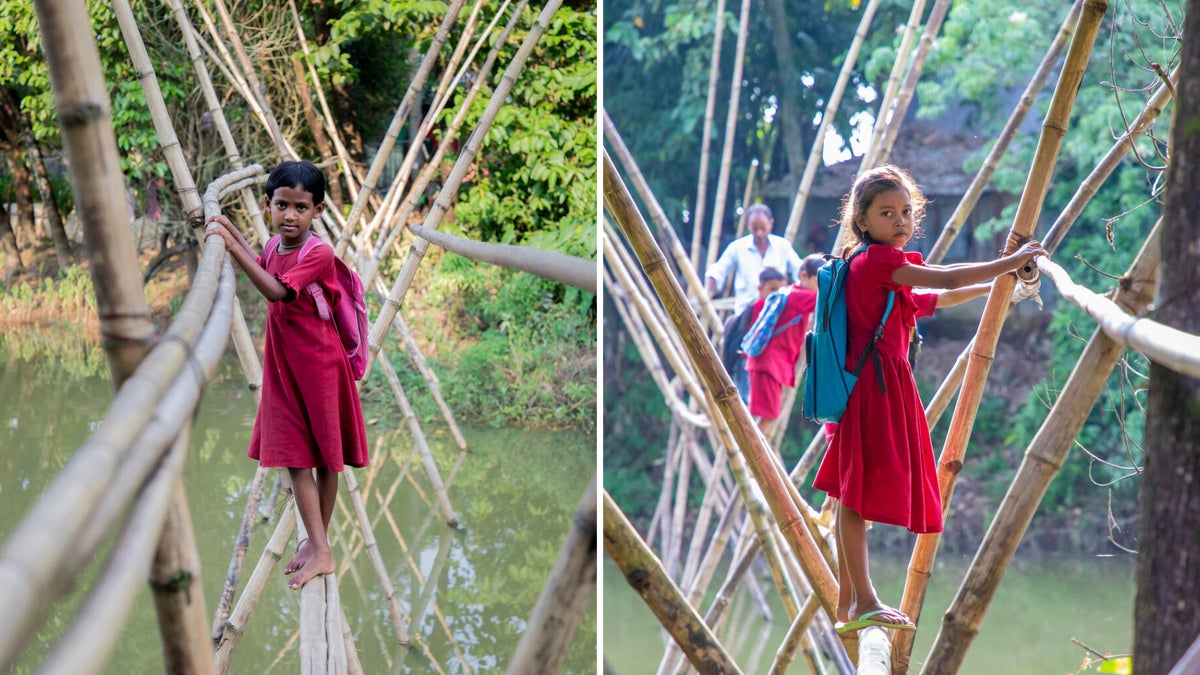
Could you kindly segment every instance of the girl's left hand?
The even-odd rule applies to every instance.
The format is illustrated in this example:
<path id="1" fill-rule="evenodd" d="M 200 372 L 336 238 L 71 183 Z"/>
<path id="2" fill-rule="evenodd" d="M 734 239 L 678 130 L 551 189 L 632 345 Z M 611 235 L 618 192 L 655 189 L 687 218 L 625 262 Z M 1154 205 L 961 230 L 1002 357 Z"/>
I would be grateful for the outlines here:
<path id="1" fill-rule="evenodd" d="M 1032 262 L 1034 258 L 1040 255 L 1049 257 L 1049 253 L 1044 248 L 1037 240 L 1027 242 L 1023 245 L 1015 252 L 1007 257 L 1015 263 L 1015 268 L 1020 268 Z"/>

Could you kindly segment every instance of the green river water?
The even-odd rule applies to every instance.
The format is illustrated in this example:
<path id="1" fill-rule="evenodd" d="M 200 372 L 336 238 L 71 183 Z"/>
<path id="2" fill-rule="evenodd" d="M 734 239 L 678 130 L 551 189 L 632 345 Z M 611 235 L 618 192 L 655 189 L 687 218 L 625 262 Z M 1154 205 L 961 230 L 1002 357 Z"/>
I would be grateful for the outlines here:
<path id="1" fill-rule="evenodd" d="M 423 603 L 426 608 L 412 619 L 413 649 L 398 646 L 377 573 L 364 553 L 352 559 L 352 568 L 339 577 L 340 594 L 366 673 L 503 673 L 564 539 L 583 491 L 595 472 L 595 440 L 593 434 L 482 428 L 463 428 L 469 449 L 448 493 L 461 525 L 456 531 L 440 523 L 432 490 L 418 460 L 409 461 L 413 445 L 400 415 L 389 410 L 368 410 L 373 468 L 358 470 L 359 483 L 384 494 L 401 478 L 387 518 L 380 519 L 374 530 L 390 579 L 407 614 Z M 0 334 L 0 541 L 4 541 L 105 414 L 112 393 L 102 352 L 85 346 L 51 348 Z M 195 425 L 184 477 L 202 563 L 203 587 L 209 617 L 215 610 L 256 463 L 244 456 L 256 407 L 233 358 L 229 359 L 204 395 Z M 278 567 L 250 619 L 232 664 L 231 673 L 296 672 L 299 667 L 297 636 L 300 595 L 289 590 Z M 162 673 L 162 658 L 153 606 L 148 589 L 140 594 L 104 673 Z M 12 672 L 29 673 L 56 642 L 101 564 L 97 560 L 76 580 L 74 592 L 58 605 Z M 575 635 L 563 673 L 594 673 L 596 668 L 596 608 L 592 604 Z M 444 421 L 424 426 L 443 479 L 447 479 L 460 452 Z M 243 585 L 274 527 L 275 514 L 255 529 L 242 578 Z M 351 522 L 337 512 L 334 521 L 349 533 Z M 351 507 L 343 481 L 339 501 Z M 428 396 L 426 391 L 408 391 L 409 397 Z M 340 561 L 345 555 L 335 540 L 334 549 Z"/>

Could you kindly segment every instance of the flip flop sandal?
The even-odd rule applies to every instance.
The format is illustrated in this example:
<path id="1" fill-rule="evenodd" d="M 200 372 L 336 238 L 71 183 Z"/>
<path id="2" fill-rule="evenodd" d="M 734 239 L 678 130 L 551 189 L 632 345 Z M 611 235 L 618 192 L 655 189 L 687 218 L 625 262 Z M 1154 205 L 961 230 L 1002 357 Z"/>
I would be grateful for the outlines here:
<path id="1" fill-rule="evenodd" d="M 845 622 L 840 622 L 835 625 L 835 630 L 840 634 L 844 634 L 872 626 L 879 626 L 885 628 L 910 631 L 915 630 L 915 626 L 910 624 L 891 622 L 875 618 L 876 617 L 887 614 L 888 610 L 882 609 L 865 613 L 856 620 Z"/>

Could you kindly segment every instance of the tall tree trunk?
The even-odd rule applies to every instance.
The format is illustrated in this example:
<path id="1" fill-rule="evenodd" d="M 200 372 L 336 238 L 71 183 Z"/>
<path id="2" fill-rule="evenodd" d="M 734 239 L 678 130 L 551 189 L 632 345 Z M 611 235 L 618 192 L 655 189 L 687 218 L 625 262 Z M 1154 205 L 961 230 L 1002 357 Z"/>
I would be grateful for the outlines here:
<path id="1" fill-rule="evenodd" d="M 14 232 L 12 228 L 7 207 L 5 212 L 0 218 L 0 245 L 3 249 L 5 261 L 4 280 L 8 282 L 17 273 L 23 270 L 24 266 Z"/>
<path id="2" fill-rule="evenodd" d="M 1151 363 L 1145 429 L 1145 454 L 1138 519 L 1142 524 L 1136 575 L 1137 594 L 1135 604 L 1134 671 L 1140 673 L 1167 673 L 1184 654 L 1200 632 L 1200 605 L 1192 601 L 1200 591 L 1200 518 L 1200 381 Z M 1167 191 L 1162 238 L 1162 264 L 1157 321 L 1194 335 L 1200 331 L 1200 270 L 1195 263 L 1195 244 L 1200 235 L 1200 226 L 1194 218 L 1200 199 L 1188 181 L 1200 167 L 1200 132 L 1193 123 L 1200 108 L 1200 81 L 1188 76 L 1200 72 L 1200 0 L 1189 0 L 1183 26 L 1182 55 L 1171 143 L 1171 159 L 1166 178 Z"/>
<path id="3" fill-rule="evenodd" d="M 329 139 L 313 105 L 313 96 L 308 83 L 306 70 L 300 56 L 292 59 L 295 76 L 295 83 L 307 125 L 312 134 L 323 164 L 328 167 L 326 171 L 328 178 L 329 198 L 340 213 L 344 203 L 341 184 L 338 175 L 338 165 Z"/>
<path id="4" fill-rule="evenodd" d="M 59 269 L 64 271 L 71 263 L 70 245 L 56 201 L 52 186 L 39 148 L 37 144 L 27 115 L 22 114 L 20 118 L 22 136 L 25 142 L 27 156 L 37 183 L 38 189 L 42 197 L 43 211 L 49 231 L 53 241 Z"/>
<path id="5" fill-rule="evenodd" d="M 16 207 L 15 216 L 12 222 L 12 227 L 16 235 L 17 242 L 27 249 L 35 249 L 40 238 L 35 227 L 32 184 L 32 174 L 23 152 L 18 147 L 14 147 L 10 157 L 11 176 L 13 185 L 13 196 Z"/>
<path id="6" fill-rule="evenodd" d="M 799 104 L 800 95 L 796 85 L 801 73 L 800 69 L 794 67 L 794 55 L 792 47 L 791 33 L 788 27 L 787 14 L 782 0 L 767 0 L 767 5 L 772 21 L 772 36 L 782 88 L 782 98 L 779 103 L 779 119 L 781 126 L 782 138 L 788 159 L 789 173 L 798 185 L 806 160 L 806 153 Z"/>
<path id="7" fill-rule="evenodd" d="M 21 164 L 19 142 L 14 132 L 17 128 L 20 115 L 17 93 L 10 87 L 0 88 L 0 162 L 5 157 L 9 158 L 13 167 Z M 19 243 L 13 223 L 10 201 L 13 197 L 14 190 L 9 190 L 0 200 L 0 205 L 5 210 L 0 218 L 0 244 L 3 248 L 5 260 L 5 281 L 10 280 L 14 274 L 24 269 L 24 263 L 21 257 Z"/>

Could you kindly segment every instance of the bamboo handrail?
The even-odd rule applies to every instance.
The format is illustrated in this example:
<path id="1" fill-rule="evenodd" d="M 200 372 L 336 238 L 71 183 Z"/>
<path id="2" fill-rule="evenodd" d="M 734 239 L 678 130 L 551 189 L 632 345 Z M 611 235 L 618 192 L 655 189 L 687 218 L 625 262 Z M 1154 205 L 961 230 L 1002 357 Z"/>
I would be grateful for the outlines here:
<path id="1" fill-rule="evenodd" d="M 713 210 L 708 249 L 706 255 L 706 269 L 712 266 L 717 258 L 723 223 L 725 219 L 724 209 L 731 169 L 735 133 L 739 116 L 739 103 L 745 59 L 745 53 L 749 30 L 751 0 L 742 0 L 735 51 L 733 71 L 730 80 L 730 89 L 723 146 Z M 696 227 L 702 227 L 701 223 L 697 222 Z"/>
<path id="2" fill-rule="evenodd" d="M 1105 0 L 1086 0 L 1047 114 L 1026 185 L 1017 209 L 1006 250 L 1015 250 L 1018 239 L 1032 235 L 1047 190 L 1055 159 L 1065 133 L 1071 110 L 1091 53 L 1093 44 L 1107 8 Z M 943 512 L 948 508 L 974 419 L 1002 325 L 1009 306 L 1015 279 L 1011 274 L 994 279 L 975 340 L 975 349 L 968 362 L 963 384 L 938 465 L 938 475 Z M 936 534 L 921 534 L 917 538 L 900 609 L 915 622 L 919 622 L 920 612 L 940 537 Z M 893 668 L 901 673 L 907 672 L 914 631 L 902 631 L 896 636 L 893 651 Z"/>
<path id="3" fill-rule="evenodd" d="M 700 132 L 701 142 L 701 152 L 697 183 L 697 195 L 694 210 L 690 265 L 693 270 L 699 267 L 700 259 L 700 252 L 707 195 L 709 157 L 719 75 L 721 54 L 725 21 L 725 0 L 717 0 L 713 38 L 713 43 L 710 53 L 709 77 L 704 118 Z M 694 289 L 694 296 L 699 297 L 705 295 L 702 285 Z M 606 132 L 609 123 L 605 112 Z"/>
<path id="4" fill-rule="evenodd" d="M 786 223 L 784 237 L 789 243 L 794 245 L 800 223 L 818 167 L 824 166 L 823 153 L 825 138 L 832 125 L 859 54 L 878 6 L 880 0 L 870 0 L 865 8 L 846 55 L 833 89 L 821 113 L 821 120 L 812 144 Z"/>
<path id="5" fill-rule="evenodd" d="M 1090 411 L 1106 387 L 1109 375 L 1123 354 L 1123 342 L 1104 332 L 1101 325 L 1096 330 L 1075 365 L 1054 405 L 1029 444 L 1011 483 L 945 616 L 924 667 L 928 673 L 949 672 L 957 669 L 979 629 L 983 616 L 1011 559 L 1051 482 L 1063 465 Z M 1115 311 L 1142 312 L 1153 300 L 1160 261 L 1161 219 L 1149 235 L 1128 271 L 1123 276 L 1114 301 L 1110 301 Z"/>
<path id="6" fill-rule="evenodd" d="M 742 672 L 734 662 L 716 637 L 687 602 L 654 555 L 645 544 L 606 491 L 602 491 L 604 549 L 623 572 L 627 581 L 643 598 L 697 670 L 704 675 L 731 675 Z"/>

